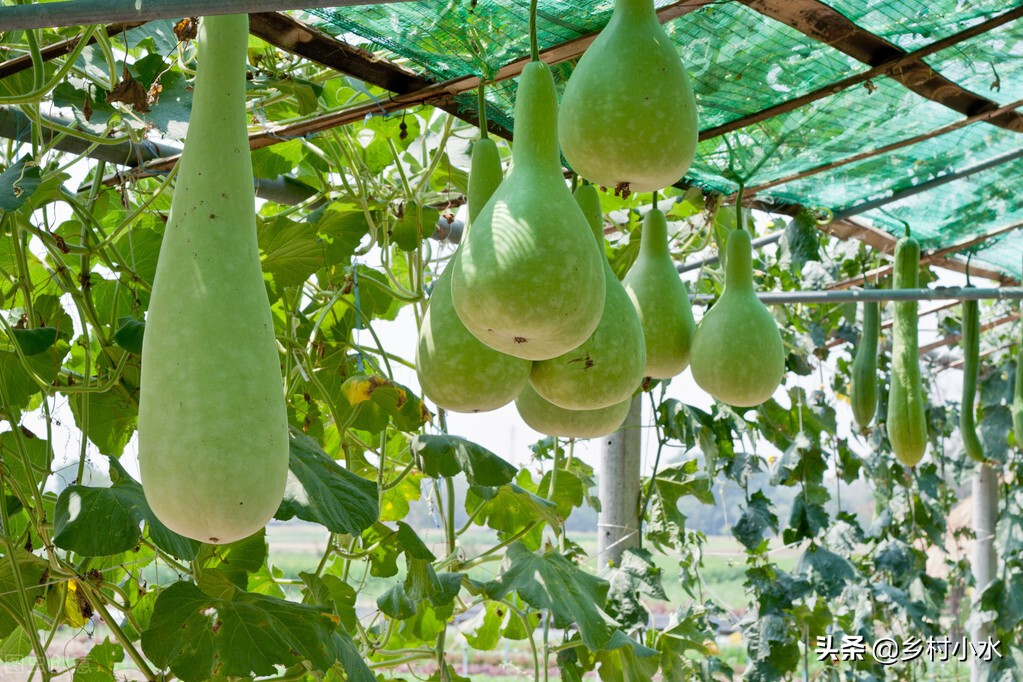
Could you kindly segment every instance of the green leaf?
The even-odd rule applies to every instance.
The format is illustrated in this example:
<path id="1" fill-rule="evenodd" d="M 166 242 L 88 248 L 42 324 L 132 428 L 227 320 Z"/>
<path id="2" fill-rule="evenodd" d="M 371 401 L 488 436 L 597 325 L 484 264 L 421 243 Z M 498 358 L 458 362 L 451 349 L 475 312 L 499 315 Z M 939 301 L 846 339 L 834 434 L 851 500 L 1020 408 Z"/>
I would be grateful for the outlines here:
<path id="1" fill-rule="evenodd" d="M 268 222 L 260 222 L 258 233 L 259 247 L 263 254 L 262 263 L 263 270 L 271 275 L 278 287 L 290 287 L 302 284 L 318 269 L 324 265 L 324 246 L 317 236 L 314 226 L 309 223 L 293 221 L 284 217 Z"/>
<path id="2" fill-rule="evenodd" d="M 356 608 L 357 594 L 354 588 L 337 576 L 328 573 L 321 576 L 306 572 L 300 572 L 299 577 L 308 587 L 311 594 L 318 604 L 332 606 L 340 621 L 347 631 L 352 632 L 357 630 L 357 617 Z"/>
<path id="3" fill-rule="evenodd" d="M 559 525 L 559 518 L 556 504 L 532 493 L 516 484 L 512 483 L 495 488 L 478 486 L 471 486 L 466 497 L 466 511 L 473 510 L 482 503 L 482 508 L 476 517 L 477 523 L 486 525 L 500 532 L 503 538 L 523 530 L 529 523 L 544 522 L 556 529 Z"/>
<path id="4" fill-rule="evenodd" d="M 542 554 L 533 553 L 522 543 L 516 542 L 508 547 L 507 556 L 508 565 L 496 582 L 488 585 L 488 590 L 495 599 L 514 591 L 533 608 L 550 610 L 556 628 L 578 627 L 583 642 L 591 650 L 604 649 L 610 641 L 617 623 L 603 610 L 609 587 L 607 582 L 585 572 L 552 549 Z"/>
<path id="5" fill-rule="evenodd" d="M 203 571 L 198 585 L 180 581 L 163 590 L 157 599 L 150 625 L 142 634 L 142 650 L 160 668 L 168 668 L 185 682 L 202 682 L 216 676 L 248 677 L 275 674 L 277 665 L 289 666 L 308 661 L 316 671 L 326 671 L 340 656 L 339 644 L 344 638 L 337 629 L 336 619 L 319 608 L 246 592 L 239 589 L 216 568 Z"/>
<path id="6" fill-rule="evenodd" d="M 294 517 L 321 524 L 334 533 L 359 535 L 376 521 L 379 515 L 378 492 L 376 484 L 345 469 L 327 455 L 312 438 L 293 431 L 290 442 L 289 476 L 284 500 L 274 517 L 284 520 Z"/>
<path id="7" fill-rule="evenodd" d="M 112 339 L 122 348 L 129 352 L 140 356 L 142 352 L 142 345 L 145 328 L 145 321 L 130 317 L 122 317 L 120 320 L 120 326 L 116 332 L 112 335 Z"/>
<path id="8" fill-rule="evenodd" d="M 150 535 L 157 545 L 177 557 L 188 560 L 195 558 L 200 543 L 183 537 L 169 530 L 152 513 L 140 485 L 126 473 L 116 460 L 110 459 L 111 478 L 116 479 L 111 487 L 103 488 L 75 485 L 64 488 L 57 500 L 54 515 L 54 544 L 60 548 L 73 551 L 83 556 L 104 556 L 118 554 L 134 548 L 142 536 L 141 525 L 143 521 L 149 523 Z"/>
<path id="9" fill-rule="evenodd" d="M 705 504 L 714 504 L 714 498 L 711 489 L 711 481 L 696 460 L 690 460 L 682 464 L 666 468 L 658 472 L 657 476 L 646 483 L 646 492 L 651 502 L 648 513 L 649 520 L 646 530 L 649 537 L 657 544 L 663 546 L 674 546 L 678 544 L 685 528 L 686 516 L 679 511 L 678 503 L 683 497 L 692 496 Z"/>
<path id="10" fill-rule="evenodd" d="M 11 329 L 15 340 L 23 353 L 27 356 L 37 355 L 44 352 L 52 347 L 56 343 L 58 336 L 58 329 L 51 327 L 39 327 L 31 329 Z"/>
<path id="11" fill-rule="evenodd" d="M 797 565 L 796 571 L 805 574 L 812 574 L 816 577 L 813 582 L 819 595 L 827 599 L 834 599 L 841 594 L 846 584 L 854 578 L 856 573 L 855 569 L 849 560 L 822 547 L 811 545 L 801 557 Z"/>
<path id="12" fill-rule="evenodd" d="M 25 156 L 20 159 L 10 166 L 0 174 L 0 210 L 7 211 L 14 211 L 24 205 L 41 184 L 41 173 L 38 165 L 31 156 Z"/>
<path id="13" fill-rule="evenodd" d="M 288 173 L 298 165 L 302 157 L 303 147 L 302 141 L 298 139 L 293 140 L 254 150 L 251 155 L 254 177 L 273 180 L 280 176 Z"/>
<path id="14" fill-rule="evenodd" d="M 386 592 L 377 599 L 377 606 L 384 614 L 394 619 L 403 620 L 410 618 L 416 614 L 416 606 L 406 592 L 404 585 L 400 584 L 395 584 Z"/>
<path id="15" fill-rule="evenodd" d="M 660 656 L 659 651 L 643 646 L 620 631 L 616 631 L 607 650 L 597 652 L 596 659 L 599 663 L 598 673 L 603 682 L 637 682 L 652 680 L 660 665 Z"/>
<path id="16" fill-rule="evenodd" d="M 623 554 L 620 567 L 612 567 L 605 575 L 610 585 L 608 596 L 608 611 L 624 628 L 646 624 L 649 618 L 649 613 L 641 601 L 641 596 L 645 595 L 661 601 L 669 601 L 662 584 L 662 571 L 655 563 L 652 556 L 647 550 L 636 548 L 627 548 Z"/>
<path id="17" fill-rule="evenodd" d="M 21 613 L 21 606 L 19 585 L 14 572 L 16 567 L 25 596 L 30 604 L 42 596 L 49 574 L 49 563 L 43 559 L 23 550 L 17 550 L 12 556 L 4 556 L 0 564 L 0 638 L 8 637 L 20 625 L 11 614 Z"/>
<path id="18" fill-rule="evenodd" d="M 45 483 L 51 471 L 45 467 L 52 454 L 50 450 L 48 441 L 37 437 L 23 427 L 18 427 L 20 431 L 20 440 L 12 430 L 0 434 L 0 456 L 9 476 L 26 494 L 33 489 Z M 19 439 L 27 457 L 30 470 L 26 471 L 23 458 L 20 451 Z"/>
<path id="19" fill-rule="evenodd" d="M 33 654 L 33 650 L 32 641 L 24 629 L 18 626 L 8 635 L 0 640 L 0 661 L 8 662 L 19 661 Z M 0 625 L 6 616 L 0 613 Z"/>
<path id="20" fill-rule="evenodd" d="M 248 589 L 249 575 L 257 572 L 264 567 L 268 552 L 265 529 L 261 529 L 255 533 L 235 542 L 221 545 L 203 544 L 196 558 L 196 562 L 203 566 L 203 569 L 217 569 L 225 577 L 241 589 Z"/>
<path id="21" fill-rule="evenodd" d="M 820 261 L 820 232 L 817 228 L 817 219 L 811 210 L 801 209 L 795 218 L 788 222 L 781 244 L 781 255 L 780 262 L 782 266 L 788 266 L 792 272 L 797 274 L 801 272 L 807 261 Z"/>
<path id="22" fill-rule="evenodd" d="M 459 437 L 446 435 L 431 435 L 419 434 L 412 440 L 411 450 L 422 459 L 423 472 L 428 476 L 435 478 L 454 476 L 463 471 L 470 485 L 495 487 L 507 484 L 514 480 L 518 468 L 483 447 Z"/>
<path id="23" fill-rule="evenodd" d="M 73 677 L 73 682 L 111 682 L 115 681 L 114 671 L 115 665 L 123 661 L 126 656 L 122 645 L 105 638 L 102 643 L 95 645 L 89 652 L 87 656 L 78 660 Z"/>
<path id="24" fill-rule="evenodd" d="M 732 528 L 732 533 L 749 551 L 759 548 L 764 540 L 764 532 L 769 529 L 777 530 L 778 520 L 776 516 L 771 510 L 770 500 L 760 491 L 756 491 L 751 496 L 746 508 L 738 521 Z"/>
<path id="25" fill-rule="evenodd" d="M 104 393 L 89 392 L 72 398 L 69 403 L 77 425 L 82 428 L 88 438 L 103 454 L 113 458 L 120 457 L 137 427 L 137 405 L 123 391 L 115 389 Z M 82 404 L 88 400 L 88 416 L 86 421 Z"/>
<path id="26" fill-rule="evenodd" d="M 331 265 L 348 264 L 363 238 L 369 234 L 369 225 L 364 212 L 353 205 L 339 202 L 332 202 L 323 208 L 309 214 L 309 220 L 314 221 L 317 233 L 327 238 L 326 257 L 327 263 Z"/>
<path id="27" fill-rule="evenodd" d="M 433 417 L 421 400 L 407 387 L 377 375 L 357 374 L 347 379 L 341 387 L 341 392 L 346 402 L 355 412 L 351 426 L 372 433 L 382 431 L 391 421 L 399 431 L 414 432 Z"/>

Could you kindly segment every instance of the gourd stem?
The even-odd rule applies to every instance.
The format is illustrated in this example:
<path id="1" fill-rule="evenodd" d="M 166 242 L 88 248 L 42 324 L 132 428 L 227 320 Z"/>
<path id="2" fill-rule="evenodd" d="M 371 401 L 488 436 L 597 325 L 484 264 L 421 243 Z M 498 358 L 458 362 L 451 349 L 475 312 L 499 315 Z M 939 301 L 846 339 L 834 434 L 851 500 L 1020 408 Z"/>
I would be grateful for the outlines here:
<path id="1" fill-rule="evenodd" d="M 478 99 L 478 122 L 481 134 L 481 139 L 488 139 L 489 137 L 487 128 L 488 124 L 486 109 L 486 104 L 484 80 L 481 76 L 477 95 Z"/>
<path id="2" fill-rule="evenodd" d="M 537 12 L 538 0 L 531 0 L 530 5 L 529 23 L 530 41 L 530 53 L 532 61 L 540 61 L 539 54 L 537 30 Z"/>
<path id="3" fill-rule="evenodd" d="M 744 190 L 745 188 L 744 183 L 739 183 L 736 198 L 736 225 L 737 229 L 745 229 L 745 225 L 742 214 L 742 208 L 744 196 Z"/>
<path id="4" fill-rule="evenodd" d="M 652 204 L 654 209 L 658 211 L 659 192 L 655 191 L 652 194 Z"/>
<path id="5" fill-rule="evenodd" d="M 639 19 L 653 20 L 656 21 L 656 9 L 652 0 L 616 0 L 611 19 L 611 21 L 615 21 L 623 19 L 633 22 Z"/>

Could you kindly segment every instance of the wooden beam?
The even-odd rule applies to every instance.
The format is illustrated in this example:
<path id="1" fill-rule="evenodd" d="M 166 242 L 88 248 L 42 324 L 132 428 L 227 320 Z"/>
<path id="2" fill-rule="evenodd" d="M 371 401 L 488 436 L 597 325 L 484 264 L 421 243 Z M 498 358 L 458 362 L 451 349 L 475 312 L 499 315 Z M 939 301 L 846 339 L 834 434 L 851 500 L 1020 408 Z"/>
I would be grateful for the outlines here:
<path id="1" fill-rule="evenodd" d="M 962 334 L 952 334 L 929 344 L 919 347 L 919 353 L 923 354 L 945 346 L 952 345 L 959 342 L 962 338 Z M 986 323 L 980 326 L 980 331 L 983 332 L 1012 322 L 1020 318 L 1019 312 L 1014 312 Z"/>
<path id="2" fill-rule="evenodd" d="M 990 111 L 965 118 L 961 120 L 903 140 L 826 163 L 764 183 L 745 188 L 743 196 L 752 196 L 761 191 L 809 177 L 850 164 L 892 152 L 902 148 L 914 145 L 969 126 L 979 122 L 984 122 L 1003 113 L 1013 111 L 1023 106 L 1023 99 L 1006 104 Z"/>
<path id="3" fill-rule="evenodd" d="M 80 38 L 74 37 L 69 39 L 54 43 L 46 46 L 39 51 L 44 62 L 68 54 L 78 45 Z M 32 67 L 32 55 L 26 54 L 19 57 L 13 58 L 0 63 L 0 80 Z M 107 25 L 104 29 L 109 37 L 139 26 L 146 22 L 121 22 Z M 90 45 L 96 42 L 95 36 L 91 36 L 86 44 Z"/>
<path id="4" fill-rule="evenodd" d="M 944 77 L 924 62 L 923 58 L 1023 17 L 1023 7 L 1017 7 L 910 53 L 890 42 L 860 27 L 836 10 L 819 0 L 738 0 L 743 4 L 763 15 L 787 25 L 815 40 L 830 46 L 872 67 L 867 71 L 816 91 L 813 101 L 879 76 L 889 76 L 923 97 L 968 116 L 997 109 L 999 105 L 994 101 L 965 89 Z M 1023 115 L 1009 110 L 991 118 L 988 123 L 1018 132 L 1023 132 Z M 784 112 L 764 109 L 758 120 L 747 116 L 738 128 Z M 726 132 L 721 125 L 708 131 L 716 136 Z M 787 111 L 809 102 L 801 101 Z"/>
<path id="5" fill-rule="evenodd" d="M 918 318 L 922 318 L 953 307 L 961 305 L 960 301 L 954 300 L 918 312 Z M 825 344 L 825 348 L 830 349 L 850 342 L 845 339 L 838 337 L 834 337 Z M 894 317 L 883 321 L 881 325 L 881 329 L 888 329 L 892 327 L 894 323 Z"/>

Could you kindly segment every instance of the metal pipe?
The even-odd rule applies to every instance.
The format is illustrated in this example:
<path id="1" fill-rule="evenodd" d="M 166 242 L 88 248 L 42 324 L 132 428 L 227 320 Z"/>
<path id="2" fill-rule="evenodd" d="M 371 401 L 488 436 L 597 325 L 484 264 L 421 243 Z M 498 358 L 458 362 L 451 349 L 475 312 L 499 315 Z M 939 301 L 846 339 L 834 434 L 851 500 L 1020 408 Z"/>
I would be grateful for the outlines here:
<path id="1" fill-rule="evenodd" d="M 1013 287 L 984 288 L 968 287 L 938 287 L 931 289 L 860 289 L 817 291 L 764 292 L 756 294 L 762 303 L 769 305 L 800 303 L 815 304 L 847 302 L 951 300 L 1023 300 L 1023 287 Z M 708 304 L 714 302 L 717 297 L 711 295 L 702 294 L 689 297 L 695 304 Z"/>
<path id="2" fill-rule="evenodd" d="M 129 2 L 122 0 L 65 0 L 64 2 L 42 3 L 0 7 L 0 29 L 5 31 L 63 27 L 105 23 L 177 19 L 185 17 L 295 10 L 405 2 L 410 0 L 136 0 Z"/>

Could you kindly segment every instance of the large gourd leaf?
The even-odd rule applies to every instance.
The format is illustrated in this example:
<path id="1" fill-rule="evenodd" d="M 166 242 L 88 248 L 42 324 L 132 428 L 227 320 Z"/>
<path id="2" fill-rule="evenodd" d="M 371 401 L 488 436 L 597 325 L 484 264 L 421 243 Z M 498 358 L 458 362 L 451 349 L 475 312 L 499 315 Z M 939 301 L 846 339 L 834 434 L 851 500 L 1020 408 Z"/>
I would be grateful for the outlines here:
<path id="1" fill-rule="evenodd" d="M 422 458 L 423 471 L 428 476 L 436 478 L 452 476 L 464 472 L 470 485 L 487 486 L 499 486 L 511 483 L 517 472 L 517 468 L 483 447 L 459 437 L 444 435 L 421 435 L 414 437 L 411 445 L 412 451 Z"/>

